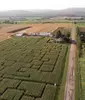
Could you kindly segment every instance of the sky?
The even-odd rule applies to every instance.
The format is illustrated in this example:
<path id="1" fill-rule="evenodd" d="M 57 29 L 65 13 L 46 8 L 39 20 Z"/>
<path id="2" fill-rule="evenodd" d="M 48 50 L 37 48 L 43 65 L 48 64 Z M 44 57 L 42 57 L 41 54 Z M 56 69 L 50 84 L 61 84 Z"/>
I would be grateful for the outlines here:
<path id="1" fill-rule="evenodd" d="M 68 8 L 77 7 L 83 7 L 81 8 L 85 7 L 85 0 L 0 0 L 0 11 L 11 10 L 22 10 L 37 9 L 48 9 L 59 10 Z"/>

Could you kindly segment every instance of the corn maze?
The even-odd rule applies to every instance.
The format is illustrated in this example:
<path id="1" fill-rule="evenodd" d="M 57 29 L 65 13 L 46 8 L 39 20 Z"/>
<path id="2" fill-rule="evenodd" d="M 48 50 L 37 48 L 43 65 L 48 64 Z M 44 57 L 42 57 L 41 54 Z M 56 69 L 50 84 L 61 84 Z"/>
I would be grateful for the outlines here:
<path id="1" fill-rule="evenodd" d="M 57 94 L 58 96 L 58 90 L 60 86 L 62 80 L 63 70 L 64 72 L 66 54 L 68 49 L 68 46 L 65 44 L 60 44 L 52 42 L 51 41 L 50 43 L 51 39 L 46 37 L 44 38 L 37 37 L 35 38 L 31 37 L 29 38 L 15 38 L 4 41 L 0 43 L 0 100 L 55 100 L 56 96 Z"/>

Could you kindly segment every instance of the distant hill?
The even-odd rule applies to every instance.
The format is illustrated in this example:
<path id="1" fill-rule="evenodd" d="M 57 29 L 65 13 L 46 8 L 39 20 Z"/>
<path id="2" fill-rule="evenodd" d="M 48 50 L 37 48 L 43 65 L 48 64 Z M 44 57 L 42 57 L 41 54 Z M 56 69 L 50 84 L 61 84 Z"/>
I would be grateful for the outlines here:
<path id="1" fill-rule="evenodd" d="M 63 16 L 76 17 L 81 17 L 79 16 L 85 17 L 85 8 L 70 8 L 66 9 L 58 11 L 58 16 Z"/>
<path id="2" fill-rule="evenodd" d="M 12 11 L 8 11 L 0 12 L 0 17 L 41 17 L 52 16 L 56 16 L 58 14 L 56 10 L 27 10 L 29 11 L 25 10 L 10 10 Z M 56 13 L 56 14 L 55 15 L 55 13 Z"/>
<path id="3" fill-rule="evenodd" d="M 67 8 L 69 9 L 59 10 L 14 10 L 8 11 L 0 12 L 0 17 L 49 17 L 62 16 L 66 16 L 70 17 L 70 16 L 74 17 L 78 17 L 82 16 L 85 17 L 85 8 Z"/>

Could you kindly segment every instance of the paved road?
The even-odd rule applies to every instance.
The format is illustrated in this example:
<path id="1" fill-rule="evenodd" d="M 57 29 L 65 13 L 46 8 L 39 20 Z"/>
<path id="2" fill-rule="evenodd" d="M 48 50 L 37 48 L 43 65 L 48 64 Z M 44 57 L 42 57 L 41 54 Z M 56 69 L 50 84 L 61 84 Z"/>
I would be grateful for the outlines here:
<path id="1" fill-rule="evenodd" d="M 68 69 L 67 74 L 67 78 L 66 82 L 65 91 L 64 100 L 75 100 L 75 70 L 76 62 L 75 64 L 76 60 L 75 62 L 76 54 L 76 44 L 71 44 L 70 52 L 69 56 Z M 74 24 L 72 27 L 72 37 L 71 35 L 72 39 L 72 40 L 76 40 L 76 27 Z"/>

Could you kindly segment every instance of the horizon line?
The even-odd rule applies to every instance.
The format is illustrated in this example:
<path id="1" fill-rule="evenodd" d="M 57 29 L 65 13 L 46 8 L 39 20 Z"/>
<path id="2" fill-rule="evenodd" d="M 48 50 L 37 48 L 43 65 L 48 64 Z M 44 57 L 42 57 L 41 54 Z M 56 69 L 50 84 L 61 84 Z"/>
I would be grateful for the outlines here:
<path id="1" fill-rule="evenodd" d="M 73 8 L 77 9 L 81 9 L 85 8 L 85 7 L 71 7 L 67 8 L 57 9 L 40 9 L 42 8 L 36 9 L 14 9 L 4 10 L 0 10 L 0 12 L 11 11 L 17 11 L 22 10 L 20 11 L 25 11 L 38 10 L 55 10 L 53 11 L 58 10 L 59 11 L 60 10 L 73 9 Z"/>

